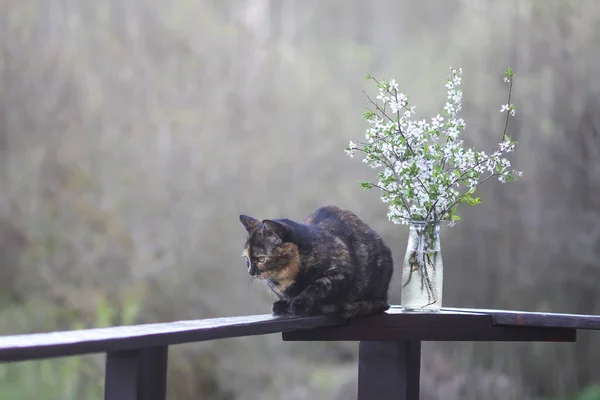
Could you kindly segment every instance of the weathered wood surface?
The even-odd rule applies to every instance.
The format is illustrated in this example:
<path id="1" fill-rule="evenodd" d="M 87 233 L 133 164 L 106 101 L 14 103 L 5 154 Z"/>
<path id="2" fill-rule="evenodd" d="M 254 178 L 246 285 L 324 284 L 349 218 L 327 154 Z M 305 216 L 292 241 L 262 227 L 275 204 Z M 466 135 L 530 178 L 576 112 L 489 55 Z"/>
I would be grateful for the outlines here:
<path id="1" fill-rule="evenodd" d="M 263 315 L 246 316 L 184 321 L 93 329 L 7 336 L 0 337 L 0 362 L 18 361 L 106 352 L 112 352 L 211 340 L 282 332 L 290 330 L 297 330 L 340 325 L 346 323 L 342 319 L 323 316 L 311 317 L 280 317 L 267 314 Z"/>
<path id="2" fill-rule="evenodd" d="M 446 308 L 439 313 L 407 313 L 392 307 L 386 314 L 349 321 L 331 317 L 278 317 L 268 314 L 263 315 L 208 319 L 71 331 L 0 337 L 0 362 L 16 361 L 106 352 L 114 352 L 226 338 L 284 332 L 284 340 L 362 340 L 385 341 L 415 340 L 424 341 L 430 340 L 443 341 L 448 340 L 575 341 L 577 329 L 600 329 L 600 316 L 525 312 L 515 311 Z"/>
<path id="3" fill-rule="evenodd" d="M 480 309 L 444 308 L 442 309 L 450 312 L 468 312 L 488 314 L 492 316 L 495 325 L 510 326 L 515 326 L 569 328 L 592 330 L 600 330 L 600 315 L 563 314 L 559 313 L 548 313 L 519 311 Z"/>
<path id="4" fill-rule="evenodd" d="M 453 311 L 443 310 L 439 313 L 407 313 L 397 308 L 392 308 L 384 314 L 367 318 L 351 320 L 346 325 L 337 327 L 322 327 L 300 331 L 283 332 L 282 336 L 284 341 L 399 341 L 403 340 L 416 341 L 536 341 L 559 342 L 574 342 L 576 338 L 576 329 L 571 327 L 558 327 L 556 321 L 552 327 L 540 326 L 499 325 L 495 321 L 494 316 L 489 313 L 482 313 L 457 309 Z"/>

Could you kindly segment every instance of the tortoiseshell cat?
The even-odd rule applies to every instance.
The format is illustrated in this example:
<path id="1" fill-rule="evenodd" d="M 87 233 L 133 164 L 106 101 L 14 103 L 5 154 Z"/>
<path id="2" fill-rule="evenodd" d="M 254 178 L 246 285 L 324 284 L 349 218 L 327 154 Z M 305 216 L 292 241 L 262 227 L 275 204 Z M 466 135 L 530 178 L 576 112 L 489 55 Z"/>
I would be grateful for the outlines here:
<path id="1" fill-rule="evenodd" d="M 379 235 L 353 213 L 334 206 L 326 206 L 314 210 L 301 224 L 287 219 L 259 220 L 242 214 L 239 219 L 248 232 L 244 253 L 249 274 L 264 281 L 279 300 L 273 304 L 273 313 L 301 315 L 336 314 L 346 318 L 381 313 L 389 308 L 387 300 L 389 284 L 393 273 L 393 258 L 390 250 Z"/>

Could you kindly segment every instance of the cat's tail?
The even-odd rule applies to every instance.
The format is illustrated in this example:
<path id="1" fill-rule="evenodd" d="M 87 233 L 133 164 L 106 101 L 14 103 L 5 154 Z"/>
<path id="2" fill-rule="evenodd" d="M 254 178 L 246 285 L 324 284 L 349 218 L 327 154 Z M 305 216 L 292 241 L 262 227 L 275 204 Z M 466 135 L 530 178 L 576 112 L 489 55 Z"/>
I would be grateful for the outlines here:
<path id="1" fill-rule="evenodd" d="M 343 304 L 341 311 L 341 316 L 346 319 L 358 317 L 362 317 L 382 313 L 389 309 L 389 305 L 387 301 L 360 301 L 351 303 Z"/>

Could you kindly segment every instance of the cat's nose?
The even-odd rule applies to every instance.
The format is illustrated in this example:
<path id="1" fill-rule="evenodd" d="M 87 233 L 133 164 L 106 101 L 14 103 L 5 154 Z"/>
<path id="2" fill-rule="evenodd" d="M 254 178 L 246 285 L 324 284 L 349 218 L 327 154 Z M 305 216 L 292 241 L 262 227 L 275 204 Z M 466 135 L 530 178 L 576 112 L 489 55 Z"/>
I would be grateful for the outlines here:
<path id="1" fill-rule="evenodd" d="M 255 266 L 251 265 L 250 265 L 248 269 L 248 273 L 252 276 L 258 275 L 260 271 Z"/>

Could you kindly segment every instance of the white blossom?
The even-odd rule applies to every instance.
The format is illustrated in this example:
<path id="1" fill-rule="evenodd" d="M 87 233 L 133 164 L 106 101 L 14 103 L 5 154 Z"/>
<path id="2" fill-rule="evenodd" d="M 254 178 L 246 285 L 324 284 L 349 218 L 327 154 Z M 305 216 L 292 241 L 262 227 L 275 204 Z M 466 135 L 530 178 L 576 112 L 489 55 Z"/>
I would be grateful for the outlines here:
<path id="1" fill-rule="evenodd" d="M 441 117 L 438 113 L 437 116 L 432 118 L 431 123 L 431 127 L 435 129 L 439 128 L 441 123 L 443 122 L 443 117 Z"/>
<path id="2" fill-rule="evenodd" d="M 509 141 L 503 141 L 505 142 L 501 142 L 499 145 L 500 152 L 510 152 L 514 150 L 514 145 Z"/>
<path id="3" fill-rule="evenodd" d="M 447 129 L 446 133 L 448 136 L 449 137 L 454 140 L 457 139 L 458 135 L 460 134 L 460 130 L 455 126 L 449 126 Z"/>
<path id="4" fill-rule="evenodd" d="M 348 146 L 345 150 L 346 153 L 352 158 L 354 157 L 354 153 L 357 147 L 355 143 L 351 141 L 350 141 Z"/>
<path id="5" fill-rule="evenodd" d="M 456 205 L 466 202 L 473 205 L 479 201 L 471 196 L 480 183 L 494 176 L 503 184 L 522 176 L 522 172 L 510 169 L 512 163 L 503 156 L 513 151 L 516 144 L 507 135 L 492 154 L 465 147 L 460 135 L 466 128 L 466 122 L 458 116 L 462 108 L 463 93 L 460 87 L 462 80 L 462 69 L 453 69 L 446 83 L 447 99 L 444 109 L 445 118 L 439 114 L 430 119 L 412 120 L 416 108 L 410 105 L 408 96 L 400 92 L 398 83 L 393 79 L 386 83 L 378 83 L 379 89 L 378 101 L 390 107 L 385 112 L 383 107 L 377 106 L 377 113 L 369 113 L 366 117 L 370 126 L 365 133 L 366 142 L 357 144 L 351 142 L 345 151 L 352 157 L 357 149 L 366 153 L 362 161 L 373 168 L 380 168 L 377 184 L 370 184 L 381 189 L 381 200 L 388 205 L 388 219 L 396 224 L 405 224 L 412 219 L 426 219 L 449 220 L 453 225 Z M 507 111 L 509 116 L 515 116 L 514 105 L 506 104 L 501 106 L 501 112 Z M 512 69 L 504 73 L 512 78 Z"/>

